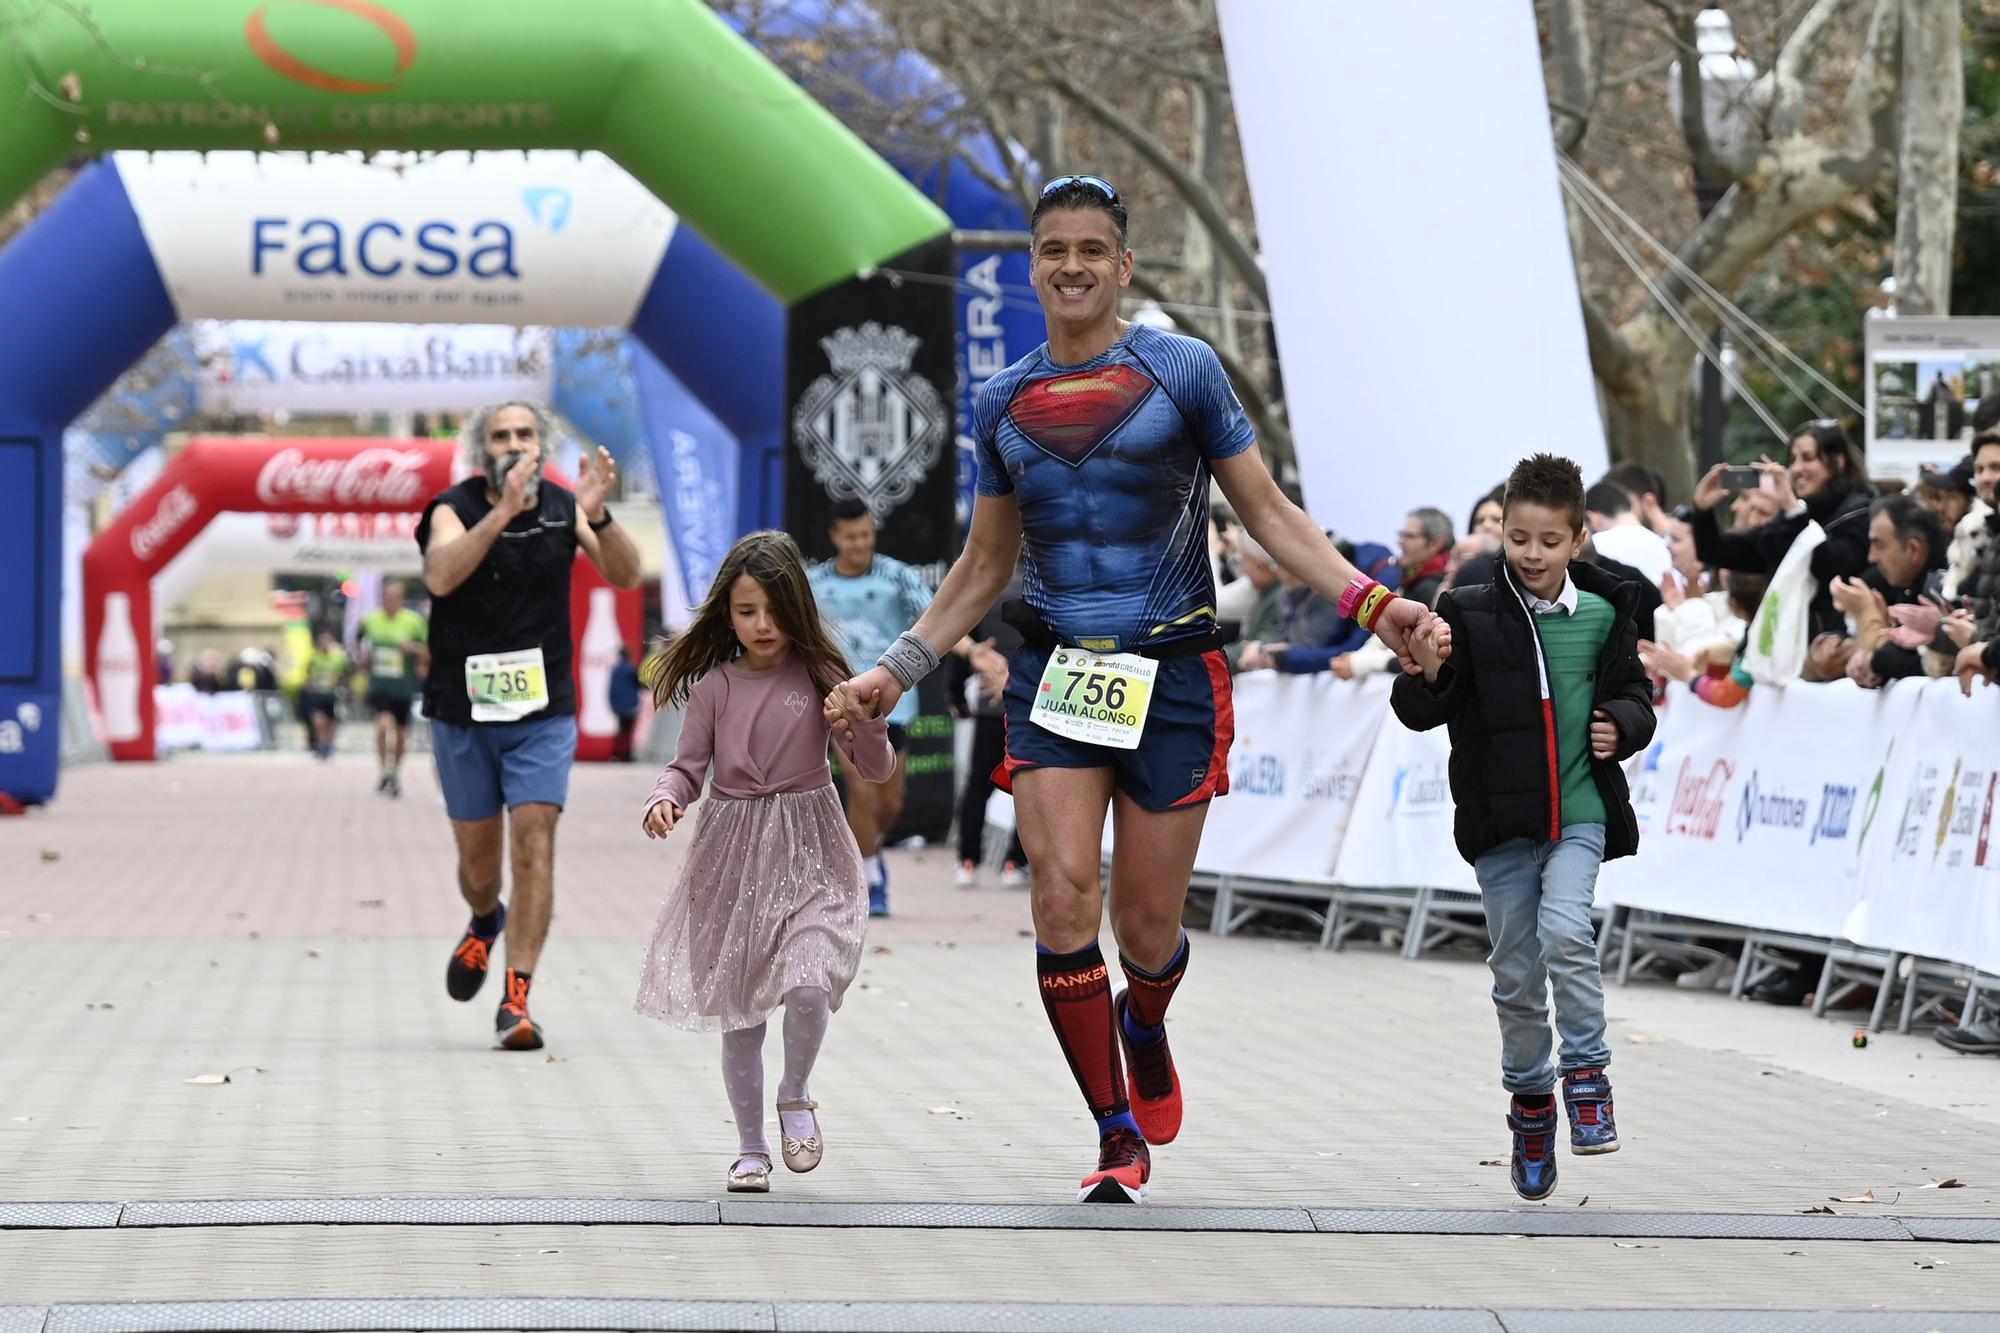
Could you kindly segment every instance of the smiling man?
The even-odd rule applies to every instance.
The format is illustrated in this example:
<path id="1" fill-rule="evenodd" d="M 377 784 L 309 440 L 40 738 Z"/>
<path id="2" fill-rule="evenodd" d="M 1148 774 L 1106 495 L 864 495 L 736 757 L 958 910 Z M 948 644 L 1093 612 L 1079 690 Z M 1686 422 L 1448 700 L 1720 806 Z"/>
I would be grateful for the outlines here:
<path id="1" fill-rule="evenodd" d="M 923 616 L 869 669 L 828 696 L 829 720 L 855 722 L 894 705 L 990 608 L 1021 562 L 1023 598 L 1006 609 L 1024 644 L 1010 659 L 1005 696 L 1005 758 L 995 780 L 1011 789 L 1030 867 L 1040 995 L 1059 1044 L 1099 1129 L 1099 1157 L 1078 1191 L 1085 1201 L 1139 1201 L 1151 1177 L 1150 1144 L 1170 1143 L 1181 1129 L 1182 1091 L 1163 1028 L 1168 1005 L 1189 961 L 1181 915 L 1208 800 L 1226 793 L 1234 716 L 1207 548 L 1211 477 L 1268 554 L 1403 653 L 1407 634 L 1431 620 L 1428 611 L 1358 574 L 1303 512 L 1283 497 L 1264 466 L 1249 423 L 1215 352 L 1200 341 L 1120 319 L 1119 299 L 1133 272 L 1125 205 L 1111 184 L 1095 176 L 1064 176 L 1045 185 L 1032 218 L 1034 286 L 1047 318 L 1048 341 L 982 387 L 973 418 L 980 476 L 968 544 Z M 1116 833 L 1108 906 L 1128 988 L 1115 998 L 1098 937 L 1106 900 L 1098 877 L 1107 810 Z"/>

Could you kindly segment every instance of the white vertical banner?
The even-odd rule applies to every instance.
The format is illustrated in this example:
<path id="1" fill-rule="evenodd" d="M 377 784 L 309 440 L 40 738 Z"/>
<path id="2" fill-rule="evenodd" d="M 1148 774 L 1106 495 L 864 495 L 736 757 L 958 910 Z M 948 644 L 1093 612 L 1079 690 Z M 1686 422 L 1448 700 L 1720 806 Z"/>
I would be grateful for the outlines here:
<path id="1" fill-rule="evenodd" d="M 1868 945 L 1974 965 L 1987 972 L 2000 972 L 2000 842 L 1994 839 L 1995 796 L 2000 796 L 2000 689 L 1977 689 L 1968 701 L 1954 679 L 1897 685 L 1897 691 L 1919 698 L 1914 717 L 1898 735 L 1892 775 L 1866 851 L 1866 891 L 1842 933 Z"/>
<path id="2" fill-rule="evenodd" d="M 1552 451 L 1574 458 L 1592 479 L 1607 463 L 1557 176 L 1534 12 L 1526 0 L 1351 4 L 1219 0 L 1234 106 L 1251 186 L 1305 495 L 1315 520 L 1356 539 L 1380 535 L 1412 506 L 1439 505 L 1459 513 L 1529 452 Z M 1452 339 L 1479 330 L 1477 355 L 1453 354 Z M 1477 420 L 1478 431 L 1444 430 L 1445 424 Z M 1421 52 L 1421 76 L 1402 57 Z"/>
<path id="3" fill-rule="evenodd" d="M 1306 883 L 1329 883 L 1378 731 L 1387 713 L 1389 678 L 1377 675 L 1354 683 L 1323 673 L 1306 677 L 1254 672 L 1236 677 L 1233 685 L 1236 732 L 1229 759 L 1231 793 L 1210 805 L 1195 863 L 1197 871 Z"/>
<path id="4" fill-rule="evenodd" d="M 1643 834 L 1639 856 L 1608 864 L 1601 879 L 1604 897 L 1614 903 L 1770 930 L 1840 938 L 1864 890 L 1864 860 L 1876 841 L 1889 836 L 1897 800 L 1897 776 L 1922 687 L 1906 684 L 1873 692 L 1844 682 L 1757 689 L 1739 709 L 1713 708 L 1677 687 L 1634 789 Z"/>
<path id="5" fill-rule="evenodd" d="M 1474 869 L 1459 856 L 1453 834 L 1455 808 L 1449 786 L 1450 741 L 1445 727 L 1414 733 L 1385 708 L 1385 715 L 1359 789 L 1336 867 L 1336 882 L 1347 887 L 1429 887 L 1478 893 Z"/>

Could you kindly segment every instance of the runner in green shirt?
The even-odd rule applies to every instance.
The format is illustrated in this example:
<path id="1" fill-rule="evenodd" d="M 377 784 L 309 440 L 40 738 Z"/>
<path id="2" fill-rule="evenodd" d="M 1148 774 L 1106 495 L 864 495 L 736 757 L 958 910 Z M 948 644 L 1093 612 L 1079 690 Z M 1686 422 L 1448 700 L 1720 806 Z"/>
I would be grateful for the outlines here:
<path id="1" fill-rule="evenodd" d="M 315 647 L 307 659 L 305 677 L 300 695 L 301 715 L 309 730 L 309 737 L 314 754 L 322 760 L 330 759 L 333 752 L 336 723 L 337 690 L 351 668 L 350 659 L 333 632 L 322 630 Z"/>
<path id="2" fill-rule="evenodd" d="M 377 791 L 393 797 L 400 795 L 399 769 L 407 747 L 412 698 L 420 687 L 428 665 L 428 623 L 422 615 L 406 607 L 404 585 L 394 580 L 384 583 L 382 607 L 367 614 L 361 623 L 358 641 L 362 662 L 368 671 L 366 701 L 373 714 L 379 769 Z"/>

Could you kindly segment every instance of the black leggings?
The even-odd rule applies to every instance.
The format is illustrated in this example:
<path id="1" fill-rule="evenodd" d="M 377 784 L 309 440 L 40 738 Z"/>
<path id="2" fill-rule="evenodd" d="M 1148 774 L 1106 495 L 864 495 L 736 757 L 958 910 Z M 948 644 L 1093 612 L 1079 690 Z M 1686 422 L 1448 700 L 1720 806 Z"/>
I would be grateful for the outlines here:
<path id="1" fill-rule="evenodd" d="M 1004 719 L 1000 715 L 986 716 L 975 717 L 969 772 L 960 799 L 958 811 L 958 849 L 960 861 L 981 862 L 986 809 L 989 797 L 995 789 L 990 775 L 1005 757 Z M 1017 831 L 1012 838 L 1006 860 L 1025 866 L 1026 860 Z"/>

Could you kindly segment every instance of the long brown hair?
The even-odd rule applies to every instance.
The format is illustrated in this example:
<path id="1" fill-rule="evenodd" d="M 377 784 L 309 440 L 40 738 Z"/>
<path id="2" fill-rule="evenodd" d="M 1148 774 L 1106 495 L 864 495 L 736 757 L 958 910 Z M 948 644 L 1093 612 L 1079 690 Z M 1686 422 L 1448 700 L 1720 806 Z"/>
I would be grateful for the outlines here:
<path id="1" fill-rule="evenodd" d="M 774 617 L 805 665 L 817 691 L 824 696 L 853 673 L 845 657 L 833 639 L 817 607 L 800 548 L 787 532 L 763 529 L 745 536 L 729 551 L 691 625 L 663 643 L 662 650 L 648 661 L 643 673 L 651 687 L 656 708 L 681 706 L 700 677 L 741 655 L 743 649 L 731 622 L 731 595 L 736 579 L 748 574 L 769 596 Z"/>

